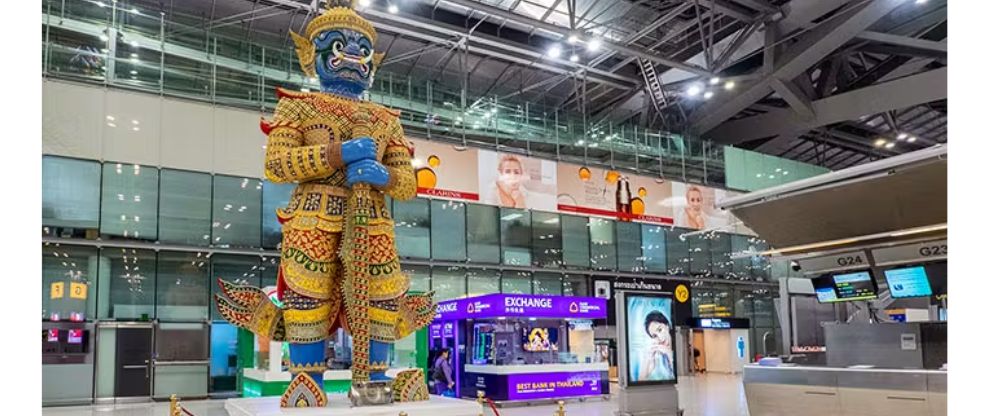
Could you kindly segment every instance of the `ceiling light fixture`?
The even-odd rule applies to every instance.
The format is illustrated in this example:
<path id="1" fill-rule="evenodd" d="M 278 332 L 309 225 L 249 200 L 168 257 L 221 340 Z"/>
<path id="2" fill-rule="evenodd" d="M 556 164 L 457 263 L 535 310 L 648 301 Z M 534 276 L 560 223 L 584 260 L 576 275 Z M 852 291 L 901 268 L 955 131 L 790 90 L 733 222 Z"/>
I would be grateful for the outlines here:
<path id="1" fill-rule="evenodd" d="M 906 140 L 908 143 L 912 143 L 916 141 L 916 137 L 912 136 L 911 136 Z"/>
<path id="2" fill-rule="evenodd" d="M 688 96 L 693 97 L 699 95 L 702 91 L 702 87 L 698 84 L 692 84 L 687 88 L 686 92 Z"/>
<path id="3" fill-rule="evenodd" d="M 712 77 L 709 82 L 710 82 L 710 85 L 716 85 L 720 82 L 720 78 L 718 77 Z"/>
<path id="4" fill-rule="evenodd" d="M 889 149 L 894 147 L 895 145 L 895 143 L 889 143 L 885 145 L 885 148 Z"/>
<path id="5" fill-rule="evenodd" d="M 572 54 L 570 58 L 570 61 L 575 63 L 579 61 L 579 56 L 576 54 Z"/>
<path id="6" fill-rule="evenodd" d="M 592 38 L 587 44 L 587 50 L 591 52 L 595 52 L 598 51 L 601 47 L 601 40 L 598 38 Z"/>
<path id="7" fill-rule="evenodd" d="M 725 90 L 732 90 L 735 86 L 735 81 L 730 81 L 727 81 L 724 85 Z"/>
<path id="8" fill-rule="evenodd" d="M 371 0 L 360 0 L 358 4 L 362 7 L 367 7 L 371 5 Z"/>
<path id="9" fill-rule="evenodd" d="M 572 44 L 576 44 L 580 40 L 578 36 L 575 34 L 570 34 L 567 39 L 568 43 Z"/>
<path id="10" fill-rule="evenodd" d="M 562 51 L 561 47 L 558 45 L 553 45 L 548 49 L 547 54 L 550 58 L 557 58 L 561 55 Z"/>
<path id="11" fill-rule="evenodd" d="M 391 4 L 388 9 L 388 11 L 393 14 L 394 14 L 398 13 L 399 9 L 397 8 L 399 7 L 394 4 Z"/>
<path id="12" fill-rule="evenodd" d="M 714 95 L 714 92 L 712 91 L 708 91 L 704 93 L 703 98 L 707 100 L 707 99 L 711 99 Z"/>
<path id="13" fill-rule="evenodd" d="M 896 139 L 899 140 L 903 140 L 907 138 L 909 136 L 905 133 L 900 133 L 897 137 Z"/>
<path id="14" fill-rule="evenodd" d="M 886 140 L 881 138 L 879 138 L 874 142 L 874 146 L 879 147 L 880 147 L 886 144 Z"/>

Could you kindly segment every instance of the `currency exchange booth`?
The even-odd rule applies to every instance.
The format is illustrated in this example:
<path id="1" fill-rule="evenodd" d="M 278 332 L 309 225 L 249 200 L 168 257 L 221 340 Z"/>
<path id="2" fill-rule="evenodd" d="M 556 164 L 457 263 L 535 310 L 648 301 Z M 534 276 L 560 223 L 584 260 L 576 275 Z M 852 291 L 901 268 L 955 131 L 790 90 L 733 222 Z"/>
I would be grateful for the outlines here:
<path id="1" fill-rule="evenodd" d="M 600 397 L 609 394 L 608 362 L 599 360 L 594 338 L 593 320 L 606 318 L 607 301 L 603 298 L 504 294 L 492 294 L 440 302 L 437 307 L 438 312 L 430 328 L 429 344 L 432 358 L 443 348 L 451 349 L 453 376 L 460 397 L 475 398 L 478 391 L 483 391 L 489 399 L 499 402 L 548 400 L 566 398 Z"/>

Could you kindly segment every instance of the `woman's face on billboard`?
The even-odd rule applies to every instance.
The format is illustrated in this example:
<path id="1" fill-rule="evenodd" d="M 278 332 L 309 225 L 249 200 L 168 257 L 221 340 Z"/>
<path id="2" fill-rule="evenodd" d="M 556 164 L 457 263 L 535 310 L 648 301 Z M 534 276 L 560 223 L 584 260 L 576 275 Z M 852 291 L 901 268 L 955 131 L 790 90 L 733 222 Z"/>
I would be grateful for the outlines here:
<path id="1" fill-rule="evenodd" d="M 648 327 L 648 331 L 652 338 L 659 343 L 669 344 L 670 338 L 669 328 L 666 324 L 659 322 L 651 322 Z"/>
<path id="2" fill-rule="evenodd" d="M 687 193 L 687 203 L 689 207 L 699 210 L 701 209 L 703 203 L 703 199 L 702 192 L 697 188 L 690 188 Z"/>
<path id="3" fill-rule="evenodd" d="M 522 168 L 520 163 L 516 161 L 510 160 L 506 160 L 501 163 L 499 168 L 499 172 L 501 175 L 520 176 L 522 175 Z"/>

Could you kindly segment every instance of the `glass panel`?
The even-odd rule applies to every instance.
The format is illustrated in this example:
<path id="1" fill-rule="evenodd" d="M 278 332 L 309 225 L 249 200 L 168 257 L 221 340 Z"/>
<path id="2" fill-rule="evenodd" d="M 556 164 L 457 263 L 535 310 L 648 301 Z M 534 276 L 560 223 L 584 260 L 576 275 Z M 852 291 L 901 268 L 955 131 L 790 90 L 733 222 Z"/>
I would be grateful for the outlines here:
<path id="1" fill-rule="evenodd" d="M 101 236 L 106 237 L 139 238 L 140 239 L 155 240 L 157 236 L 157 205 L 159 173 L 156 168 L 118 163 L 104 163 L 103 168 L 101 219 Z"/>
<path id="2" fill-rule="evenodd" d="M 394 201 L 393 205 L 395 226 L 395 235 L 398 252 L 401 257 L 418 258 L 430 258 L 430 247 L 428 243 L 430 236 L 430 224 L 428 200 L 421 198 L 415 198 L 407 201 Z"/>
<path id="3" fill-rule="evenodd" d="M 500 293 L 500 272 L 496 270 L 469 268 L 467 272 L 468 296 L 479 296 L 489 294 Z"/>
<path id="4" fill-rule="evenodd" d="M 466 260 L 466 227 L 465 204 L 460 202 L 437 200 L 431 200 L 429 203 L 431 207 L 431 257 L 438 260 L 449 260 L 462 261 Z"/>
<path id="5" fill-rule="evenodd" d="M 47 156 L 42 157 L 42 223 L 46 228 L 45 234 L 67 238 L 74 237 L 84 237 L 84 230 L 89 229 L 96 230 L 99 224 L 101 165 L 95 162 Z"/>
<path id="6" fill-rule="evenodd" d="M 586 276 L 576 275 L 565 275 L 563 278 L 563 294 L 566 296 L 588 296 L 588 288 Z"/>
<path id="7" fill-rule="evenodd" d="M 562 276 L 560 273 L 538 272 L 534 273 L 533 286 L 533 294 L 538 295 L 546 295 L 555 296 L 562 295 L 563 290 L 562 285 Z"/>
<path id="8" fill-rule="evenodd" d="M 205 253 L 177 252 L 159 252 L 157 270 L 156 316 L 159 321 L 201 321 L 208 318 L 209 300 L 208 258 Z"/>
<path id="9" fill-rule="evenodd" d="M 237 359 L 237 328 L 229 323 L 217 323 L 212 324 L 211 328 L 210 349 L 210 371 L 209 392 L 236 391 Z"/>
<path id="10" fill-rule="evenodd" d="M 475 262 L 495 264 L 500 264 L 499 231 L 499 209 L 494 206 L 467 204 L 467 228 L 468 260 Z"/>
<path id="11" fill-rule="evenodd" d="M 410 276 L 410 285 L 409 292 L 424 293 L 431 291 L 431 274 L 430 267 L 421 265 L 403 265 L 402 268 L 404 274 Z"/>
<path id="12" fill-rule="evenodd" d="M 502 277 L 502 293 L 523 294 L 532 294 L 532 288 L 531 273 L 529 272 L 508 270 L 503 272 Z"/>
<path id="13" fill-rule="evenodd" d="M 647 272 L 654 272 L 665 273 L 667 268 L 667 260 L 665 242 L 666 228 L 656 225 L 642 224 L 642 246 L 643 270 Z"/>
<path id="14" fill-rule="evenodd" d="M 445 267 L 443 266 L 437 266 L 432 269 L 433 270 L 431 281 L 433 290 L 435 291 L 434 300 L 440 302 L 440 301 L 464 297 L 466 293 L 465 276 L 464 268 L 452 266 Z"/>
<path id="15" fill-rule="evenodd" d="M 685 238 L 689 243 L 690 269 L 692 275 L 699 276 L 707 276 L 711 273 L 710 254 L 710 243 L 707 239 L 705 234 L 698 234 Z"/>
<path id="16" fill-rule="evenodd" d="M 733 262 L 731 258 L 732 244 L 730 234 L 722 233 L 714 233 L 708 236 L 710 245 L 711 265 L 711 274 L 716 277 L 723 278 L 733 278 Z"/>
<path id="17" fill-rule="evenodd" d="M 211 235 L 211 220 L 212 178 L 209 174 L 166 169 L 162 169 L 160 175 L 159 238 L 160 242 L 202 246 L 210 244 Z"/>
<path id="18" fill-rule="evenodd" d="M 148 320 L 154 317 L 154 294 L 156 290 L 156 254 L 153 250 L 106 248 L 101 250 L 101 265 L 99 269 L 98 300 L 100 317 L 106 319 L 128 320 L 133 319 Z"/>
<path id="19" fill-rule="evenodd" d="M 216 281 L 219 279 L 238 284 L 249 284 L 260 288 L 261 283 L 260 258 L 255 256 L 246 256 L 223 254 L 216 254 L 211 257 L 211 279 L 210 283 L 212 293 L 215 294 L 219 292 L 220 288 Z M 223 319 L 214 305 L 210 309 L 210 315 L 212 320 L 221 320 Z"/>
<path id="20" fill-rule="evenodd" d="M 566 215 L 561 215 L 561 222 L 563 259 L 565 266 L 580 268 L 590 268 L 589 219 L 585 217 Z"/>
<path id="21" fill-rule="evenodd" d="M 261 241 L 261 223 L 262 181 L 258 179 L 216 175 L 214 179 L 212 237 L 214 245 L 224 247 L 260 247 Z"/>
<path id="22" fill-rule="evenodd" d="M 503 264 L 527 266 L 531 264 L 531 224 L 530 222 L 531 212 L 527 210 L 514 209 L 510 208 L 502 208 L 500 211 L 500 225 L 502 248 L 502 254 Z"/>
<path id="23" fill-rule="evenodd" d="M 264 181 L 262 192 L 263 203 L 262 214 L 262 243 L 264 248 L 274 248 L 278 246 L 282 239 L 281 230 L 281 226 L 277 219 L 276 212 L 277 209 L 286 207 L 289 199 L 296 185 L 294 184 L 276 184 L 269 181 Z"/>
<path id="24" fill-rule="evenodd" d="M 665 240 L 667 251 L 667 260 L 668 274 L 674 275 L 685 276 L 690 274 L 690 260 L 689 245 L 687 239 L 682 239 L 680 236 L 692 230 L 680 228 L 665 229 Z"/>
<path id="25" fill-rule="evenodd" d="M 560 267 L 562 263 L 562 238 L 559 214 L 542 212 L 532 212 L 532 220 L 533 248 L 532 252 L 533 262 L 536 266 L 554 268 Z"/>
<path id="26" fill-rule="evenodd" d="M 635 272 L 642 272 L 642 235 L 641 224 L 629 222 L 616 222 L 618 265 L 618 271 Z"/>
<path id="27" fill-rule="evenodd" d="M 749 251 L 749 237 L 741 235 L 731 235 L 732 250 L 731 253 L 733 273 L 735 278 L 742 280 L 751 280 L 751 258 L 746 256 Z"/>
<path id="28" fill-rule="evenodd" d="M 96 286 L 99 266 L 98 249 L 89 247 L 67 246 L 58 246 L 44 242 L 42 249 L 42 320 L 70 320 L 74 321 L 93 320 L 96 310 Z"/>
<path id="29" fill-rule="evenodd" d="M 615 226 L 614 221 L 600 218 L 589 218 L 589 233 L 591 261 L 592 268 L 599 270 L 613 270 L 616 266 L 615 243 Z"/>

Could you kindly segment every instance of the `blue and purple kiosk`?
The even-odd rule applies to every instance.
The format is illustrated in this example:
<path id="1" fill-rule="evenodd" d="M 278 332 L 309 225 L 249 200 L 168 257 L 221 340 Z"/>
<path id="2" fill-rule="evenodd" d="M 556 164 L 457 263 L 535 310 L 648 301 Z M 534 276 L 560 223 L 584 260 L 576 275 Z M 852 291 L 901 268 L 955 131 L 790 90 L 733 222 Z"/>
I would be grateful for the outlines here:
<path id="1" fill-rule="evenodd" d="M 487 397 L 496 402 L 527 401 L 605 396 L 609 394 L 608 359 L 599 353 L 594 341 L 593 320 L 607 318 L 607 302 L 604 298 L 507 294 L 492 294 L 444 301 L 437 304 L 437 315 L 431 325 L 428 337 L 431 357 L 437 357 L 441 350 L 450 349 L 457 395 L 474 399 L 478 391 L 484 391 Z"/>

